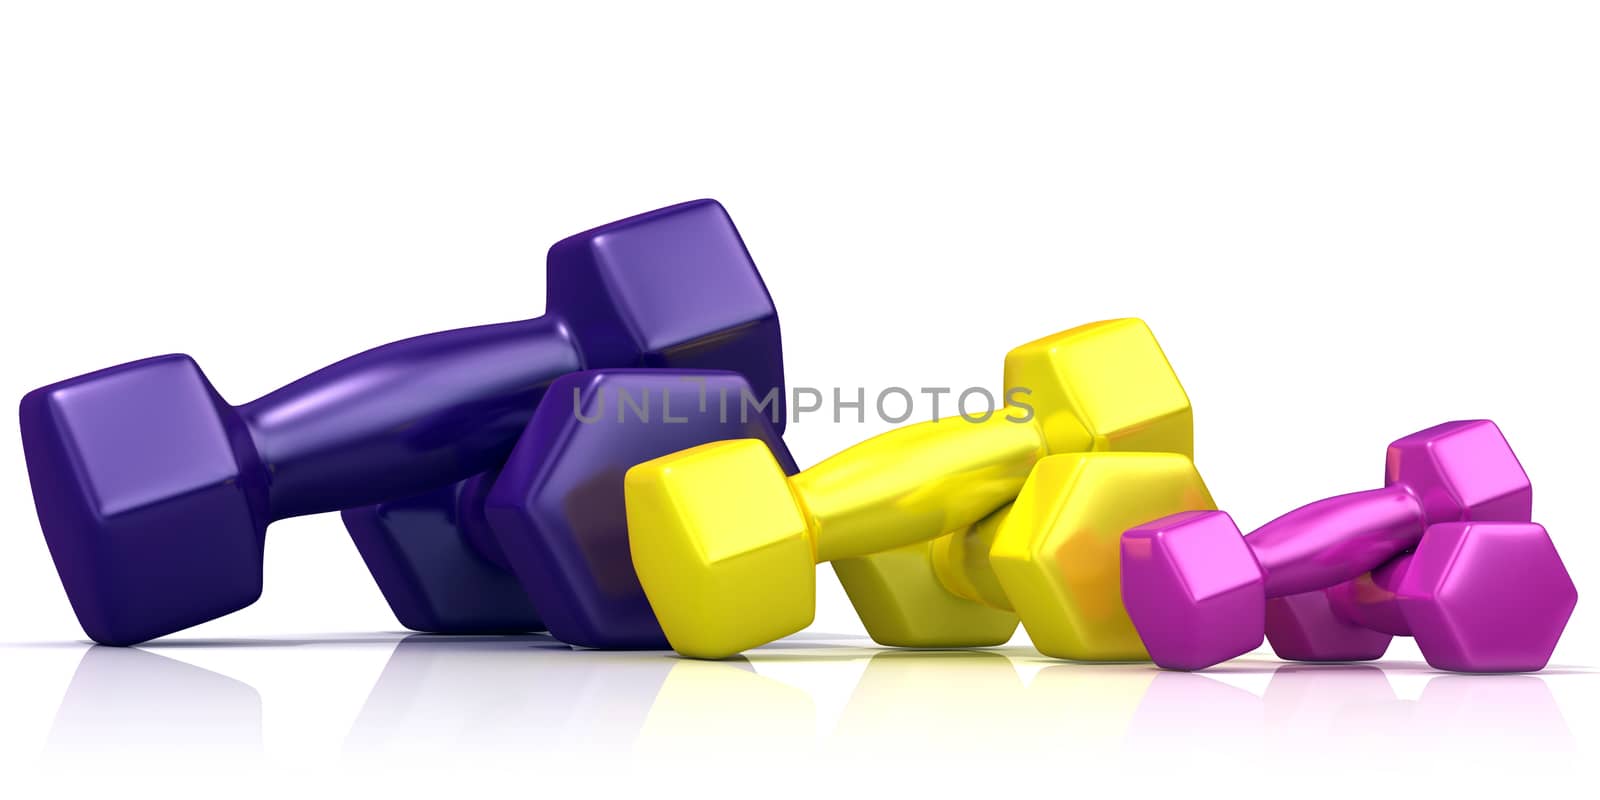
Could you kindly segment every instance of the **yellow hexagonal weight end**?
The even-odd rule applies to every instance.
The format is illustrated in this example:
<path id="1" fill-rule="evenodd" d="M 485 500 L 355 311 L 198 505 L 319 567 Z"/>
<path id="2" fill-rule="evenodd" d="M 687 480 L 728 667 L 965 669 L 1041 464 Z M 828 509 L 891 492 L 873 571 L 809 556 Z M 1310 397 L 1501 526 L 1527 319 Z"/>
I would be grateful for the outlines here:
<path id="1" fill-rule="evenodd" d="M 1039 461 L 999 530 L 989 556 L 996 574 L 1037 650 L 1052 657 L 1091 661 L 1141 660 L 1149 658 L 1122 603 L 1120 580 L 1120 538 L 1124 530 L 1176 512 L 1216 508 L 1190 457 L 1173 453 L 1118 453 L 1059 454 Z"/>
<path id="2" fill-rule="evenodd" d="M 815 603 L 815 562 L 807 521 L 790 490 L 786 477 L 764 442 L 755 439 L 713 442 L 636 465 L 625 476 L 625 500 L 631 554 L 638 577 L 672 647 L 683 655 L 701 658 L 723 658 L 802 630 L 813 620 Z"/>
<path id="3" fill-rule="evenodd" d="M 932 543 L 924 542 L 859 558 L 841 559 L 832 563 L 842 585 L 873 641 L 887 646 L 925 648 L 997 646 L 1010 640 L 1019 622 L 1015 614 L 986 607 L 948 592 L 936 574 L 928 551 Z"/>
<path id="4" fill-rule="evenodd" d="M 1032 407 L 1053 453 L 1099 450 L 1193 453 L 1192 413 L 1188 397 L 1155 338 L 1142 319 L 1119 319 L 1088 324 L 1019 346 L 1008 353 L 1005 363 L 1005 383 L 1008 394 L 1019 387 L 1029 391 L 1023 398 Z"/>
<path id="5" fill-rule="evenodd" d="M 1193 456 L 1193 418 L 1189 400 L 1153 334 L 1141 319 L 1119 319 L 1088 324 L 1025 344 L 1007 353 L 1004 380 L 1007 392 L 1020 387 L 1029 391 L 1020 397 L 1032 408 L 1052 453 L 1098 450 L 1170 452 Z M 834 563 L 837 574 L 874 639 L 882 644 L 914 647 L 975 646 L 999 637 L 1010 616 L 945 590 L 932 564 L 916 562 L 933 551 L 919 546 Z"/>

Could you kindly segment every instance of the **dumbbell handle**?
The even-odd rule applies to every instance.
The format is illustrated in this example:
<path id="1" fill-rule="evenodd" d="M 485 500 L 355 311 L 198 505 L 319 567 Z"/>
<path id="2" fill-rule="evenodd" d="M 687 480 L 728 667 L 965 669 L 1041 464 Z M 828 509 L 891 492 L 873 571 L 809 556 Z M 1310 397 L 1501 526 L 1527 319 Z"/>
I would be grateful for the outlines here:
<path id="1" fill-rule="evenodd" d="M 1007 417 L 1012 409 L 1004 409 L 980 423 L 959 416 L 919 423 L 887 432 L 843 451 L 789 479 L 810 523 L 818 562 L 862 556 L 928 540 L 975 523 L 1015 498 L 1034 463 L 1048 453 L 1044 434 L 1036 421 L 1019 422 Z"/>
<path id="2" fill-rule="evenodd" d="M 1269 598 L 1322 589 L 1349 580 L 1381 564 L 1416 544 L 1428 524 L 1422 504 L 1404 485 L 1394 484 L 1383 488 L 1332 497 L 1303 506 L 1265 524 L 1245 538 L 1265 574 L 1264 588 Z"/>
<path id="3" fill-rule="evenodd" d="M 497 466 L 507 455 L 549 383 L 561 375 L 584 368 L 584 358 L 570 329 L 560 317 L 548 315 L 536 319 L 438 332 L 384 345 L 334 363 L 237 409 L 267 475 L 269 520 L 371 504 L 417 494 Z"/>
<path id="4" fill-rule="evenodd" d="M 1333 613 L 1347 622 L 1379 632 L 1397 636 L 1412 636 L 1411 629 L 1398 603 L 1394 601 L 1396 589 L 1409 568 L 1414 556 L 1410 553 L 1404 553 L 1357 579 L 1340 584 L 1327 590 L 1326 595 Z"/>

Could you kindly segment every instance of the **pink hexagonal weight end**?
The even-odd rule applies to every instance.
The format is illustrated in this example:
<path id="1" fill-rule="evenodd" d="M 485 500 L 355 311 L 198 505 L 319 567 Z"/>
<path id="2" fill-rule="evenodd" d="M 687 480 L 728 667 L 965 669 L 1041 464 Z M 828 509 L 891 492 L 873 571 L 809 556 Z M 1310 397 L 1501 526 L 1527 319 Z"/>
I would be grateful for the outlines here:
<path id="1" fill-rule="evenodd" d="M 1577 591 L 1545 529 L 1536 523 L 1465 522 L 1430 526 L 1396 590 L 1396 599 L 1430 665 L 1440 669 L 1465 672 L 1511 672 L 1540 670 L 1546 665 L 1577 602 Z"/>
<path id="2" fill-rule="evenodd" d="M 1197 511 L 1177 514 L 1127 530 L 1121 538 L 1121 579 L 1124 604 L 1153 661 L 1164 668 L 1189 670 L 1202 669 L 1251 651 L 1263 642 L 1265 598 L 1262 571 L 1233 520 L 1225 512 Z"/>
<path id="3" fill-rule="evenodd" d="M 1333 607 L 1328 594 L 1335 589 L 1303 593 L 1270 599 L 1267 603 L 1266 620 L 1267 639 L 1276 654 L 1286 660 L 1317 662 L 1359 661 L 1377 659 L 1384 655 L 1392 639 L 1391 635 L 1355 624 L 1340 617 Z"/>

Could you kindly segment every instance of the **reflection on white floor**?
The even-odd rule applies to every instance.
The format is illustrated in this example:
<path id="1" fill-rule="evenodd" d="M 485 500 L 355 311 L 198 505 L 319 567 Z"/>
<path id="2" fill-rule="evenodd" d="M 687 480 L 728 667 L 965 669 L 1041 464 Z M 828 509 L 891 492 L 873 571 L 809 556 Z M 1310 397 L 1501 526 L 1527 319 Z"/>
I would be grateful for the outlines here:
<path id="1" fill-rule="evenodd" d="M 1578 767 L 1582 748 L 1550 688 L 1553 681 L 1595 681 L 1587 670 L 1557 669 L 1538 675 L 1469 676 L 1431 672 L 1418 665 L 1293 665 L 1262 659 L 1239 660 L 1207 674 L 1161 672 L 1146 664 L 1092 665 L 1051 661 L 1026 648 L 971 651 L 886 651 L 861 638 L 814 635 L 785 641 L 732 661 L 698 662 L 665 654 L 576 651 L 546 637 L 415 637 L 398 639 L 175 643 L 167 651 L 180 658 L 211 648 L 393 648 L 353 716 L 328 715 L 334 760 L 379 765 L 421 759 L 491 764 L 513 754 L 545 763 L 627 753 L 639 759 L 738 759 L 924 761 L 976 764 L 1013 762 L 1068 770 L 1131 762 L 1157 769 L 1238 769 L 1240 759 L 1284 773 L 1337 777 L 1341 765 L 1410 772 L 1423 763 L 1461 775 L 1554 774 Z M 42 746 L 47 761 L 182 752 L 186 758 L 258 758 L 266 752 L 263 721 L 274 714 L 274 698 L 243 681 L 142 648 L 85 648 Z M 1592 731 L 1593 709 L 1578 710 Z"/>

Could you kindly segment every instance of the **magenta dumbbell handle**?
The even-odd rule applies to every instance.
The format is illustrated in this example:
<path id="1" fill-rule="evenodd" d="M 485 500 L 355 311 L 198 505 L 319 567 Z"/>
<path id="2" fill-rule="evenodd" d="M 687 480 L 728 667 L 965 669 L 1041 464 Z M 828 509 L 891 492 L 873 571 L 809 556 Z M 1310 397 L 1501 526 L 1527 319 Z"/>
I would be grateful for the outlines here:
<path id="1" fill-rule="evenodd" d="M 1428 522 L 1421 502 L 1404 485 L 1396 484 L 1384 488 L 1336 496 L 1303 506 L 1267 523 L 1245 538 L 1265 575 L 1264 586 L 1267 597 L 1278 597 L 1326 588 L 1355 577 L 1378 566 L 1417 544 Z"/>
<path id="2" fill-rule="evenodd" d="M 1413 558 L 1413 553 L 1405 553 L 1371 571 L 1370 575 L 1340 584 L 1327 590 L 1326 595 L 1333 613 L 1351 624 L 1394 636 L 1412 636 L 1411 628 L 1395 598 L 1396 589 L 1409 568 Z"/>

